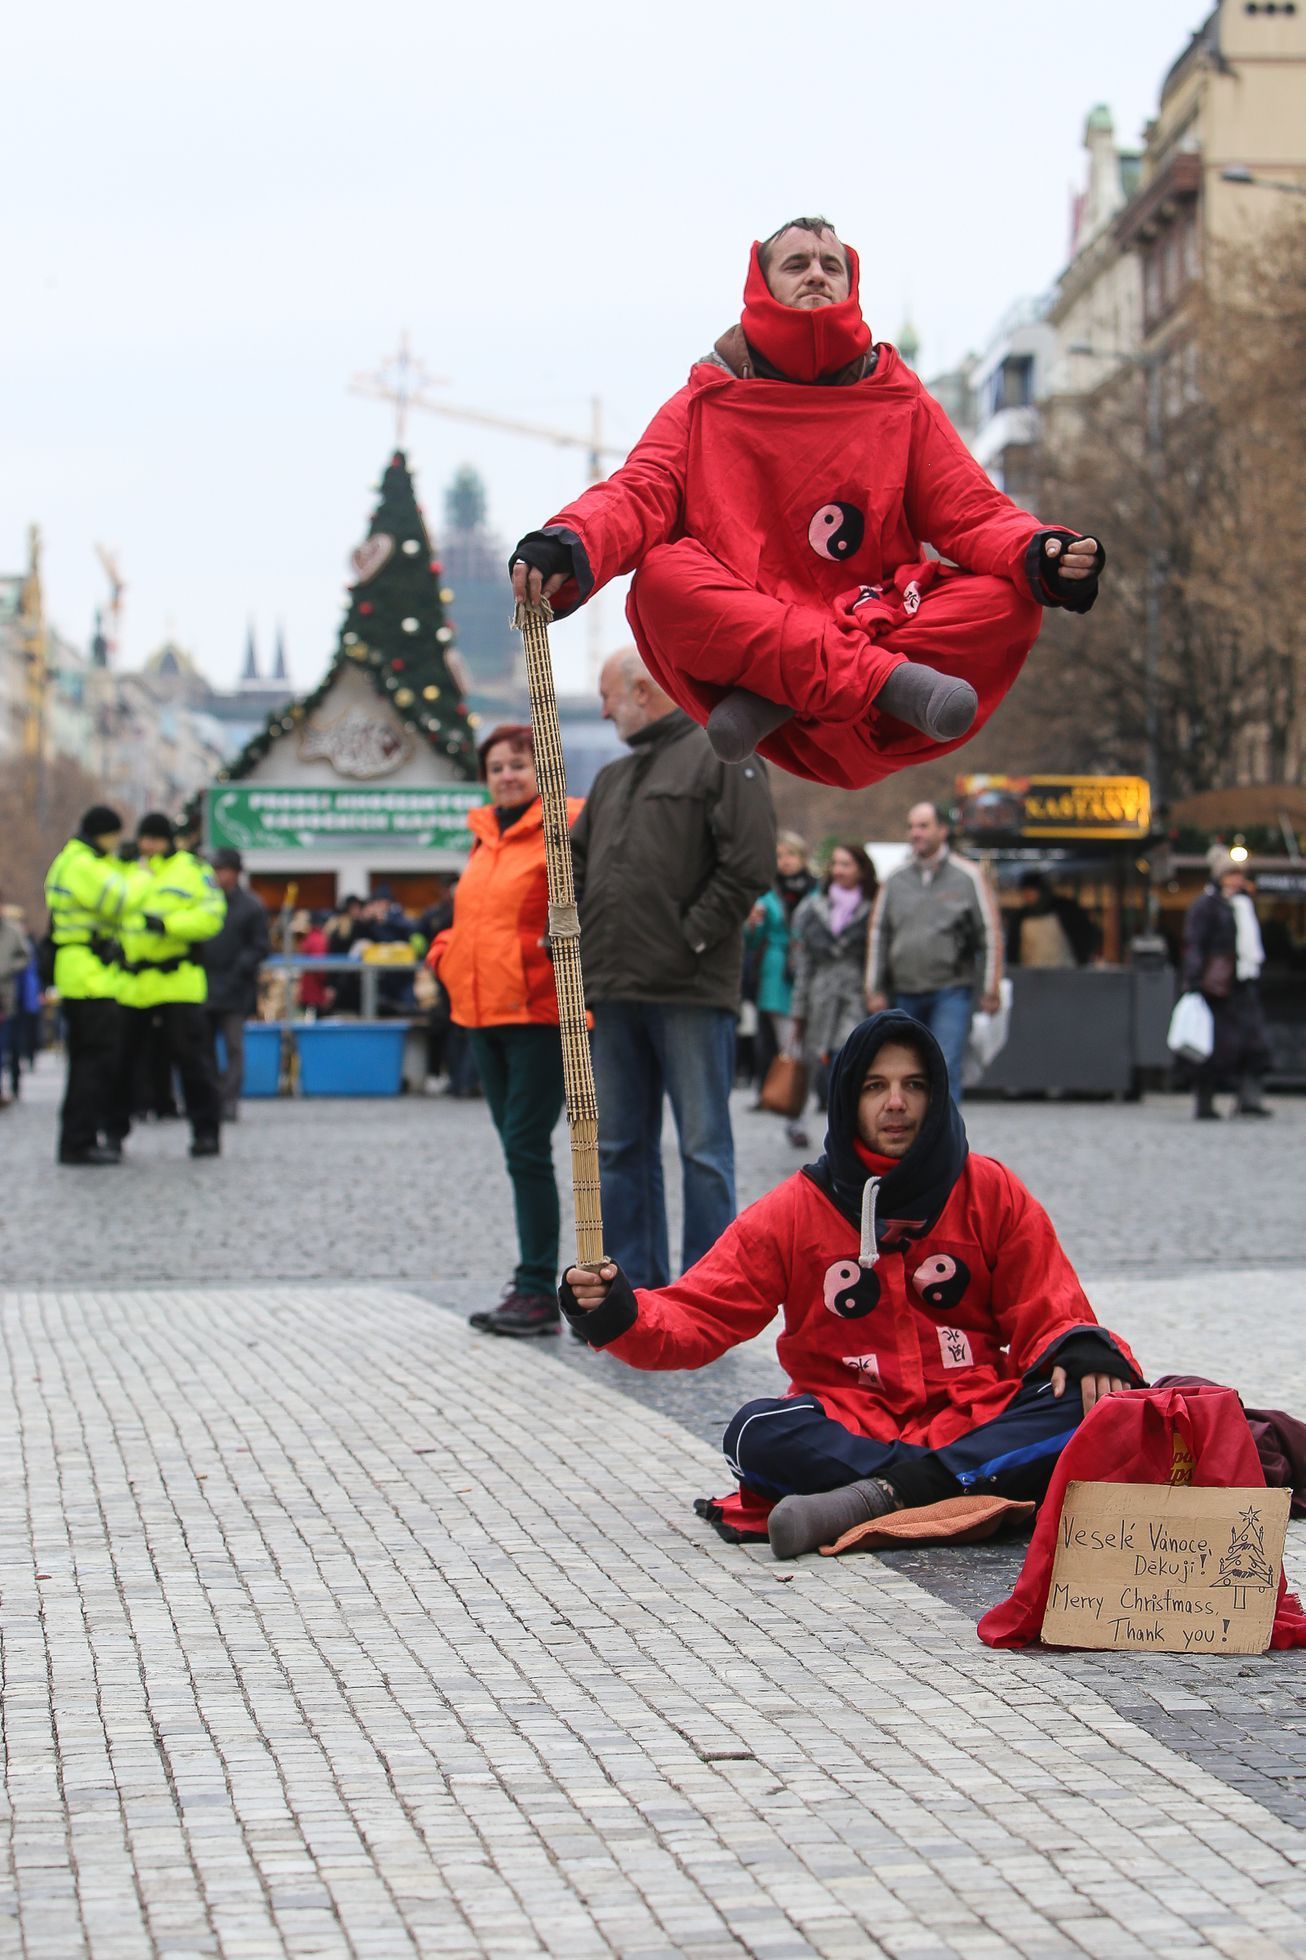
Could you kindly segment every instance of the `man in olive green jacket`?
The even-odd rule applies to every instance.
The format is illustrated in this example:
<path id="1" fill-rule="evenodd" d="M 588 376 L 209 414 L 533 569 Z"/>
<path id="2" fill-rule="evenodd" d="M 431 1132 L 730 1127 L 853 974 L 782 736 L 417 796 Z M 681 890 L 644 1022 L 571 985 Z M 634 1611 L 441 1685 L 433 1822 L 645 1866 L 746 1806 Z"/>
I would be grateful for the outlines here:
<path id="1" fill-rule="evenodd" d="M 137 825 L 140 862 L 129 874 L 128 922 L 124 935 L 119 997 L 124 1015 L 124 1040 L 111 1130 L 119 1146 L 129 1130 L 137 1063 L 152 1038 L 159 1040 L 170 1063 L 180 1072 L 187 1116 L 192 1129 L 191 1157 L 218 1156 L 220 1149 L 220 1096 L 204 1008 L 208 978 L 194 951 L 198 944 L 216 935 L 225 919 L 226 901 L 209 867 L 189 851 L 176 849 L 172 822 L 162 813 L 150 812 Z"/>
<path id="2" fill-rule="evenodd" d="M 601 769 L 571 834 L 583 933 L 587 1001 L 593 1012 L 592 1052 L 600 1113 L 600 1170 L 607 1250 L 637 1287 L 665 1286 L 671 1274 L 660 1143 L 664 1097 L 671 1102 L 680 1148 L 683 1190 L 682 1266 L 688 1269 L 714 1244 L 735 1215 L 734 1147 L 729 1108 L 741 983 L 743 923 L 775 872 L 775 819 L 765 765 L 755 759 L 732 766 L 717 759 L 706 735 L 651 679 L 633 649 L 609 656 L 599 681 L 605 714 L 631 752 Z"/>
<path id="3" fill-rule="evenodd" d="M 54 952 L 53 984 L 60 998 L 67 1057 L 66 1087 L 60 1118 L 58 1161 L 65 1165 L 98 1166 L 120 1162 L 121 1149 L 101 1138 L 108 1131 L 122 1044 L 122 1016 L 119 1004 L 119 942 L 128 901 L 126 869 L 113 856 L 122 832 L 122 819 L 111 807 L 96 805 L 87 810 L 76 833 L 63 847 L 48 870 L 45 886 Z"/>

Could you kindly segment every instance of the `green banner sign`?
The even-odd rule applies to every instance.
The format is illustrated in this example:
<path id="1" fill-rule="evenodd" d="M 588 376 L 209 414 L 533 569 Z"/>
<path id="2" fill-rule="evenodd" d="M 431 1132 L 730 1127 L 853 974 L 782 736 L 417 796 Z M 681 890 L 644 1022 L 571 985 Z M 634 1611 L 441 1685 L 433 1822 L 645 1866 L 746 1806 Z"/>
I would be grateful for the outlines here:
<path id="1" fill-rule="evenodd" d="M 467 812 L 487 800 L 484 788 L 477 784 L 453 784 L 421 788 L 285 788 L 248 785 L 213 787 L 206 795 L 206 839 L 209 846 L 293 852 L 327 847 L 468 850 L 472 841 L 467 826 Z"/>

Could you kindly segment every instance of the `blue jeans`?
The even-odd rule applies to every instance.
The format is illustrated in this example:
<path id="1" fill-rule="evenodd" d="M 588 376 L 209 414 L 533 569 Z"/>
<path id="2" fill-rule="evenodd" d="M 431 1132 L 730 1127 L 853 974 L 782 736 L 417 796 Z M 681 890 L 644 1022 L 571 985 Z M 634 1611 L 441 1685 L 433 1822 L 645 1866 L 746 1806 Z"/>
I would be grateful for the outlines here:
<path id="1" fill-rule="evenodd" d="M 932 1032 L 944 1055 L 950 1090 L 954 1101 L 960 1105 L 963 1093 L 962 1070 L 973 1010 L 973 989 L 967 985 L 953 985 L 930 992 L 896 994 L 894 1006 L 921 1022 Z"/>
<path id="2" fill-rule="evenodd" d="M 690 1267 L 710 1249 L 735 1216 L 734 1150 L 729 1108 L 735 1056 L 735 1015 L 726 1009 L 619 1001 L 595 1005 L 592 1049 L 599 1117 L 599 1153 L 605 1248 L 635 1287 L 657 1288 L 671 1280 L 661 1152 L 663 1096 L 669 1097 L 677 1128 L 683 1175 L 682 1269 Z"/>

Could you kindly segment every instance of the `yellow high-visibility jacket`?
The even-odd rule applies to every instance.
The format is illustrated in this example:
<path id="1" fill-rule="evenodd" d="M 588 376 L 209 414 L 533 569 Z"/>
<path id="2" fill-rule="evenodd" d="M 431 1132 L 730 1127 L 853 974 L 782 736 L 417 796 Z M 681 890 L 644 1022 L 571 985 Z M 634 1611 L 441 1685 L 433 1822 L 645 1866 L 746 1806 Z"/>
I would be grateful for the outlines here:
<path id="1" fill-rule="evenodd" d="M 121 939 L 128 902 L 127 866 L 101 853 L 79 836 L 73 838 L 61 849 L 46 874 L 45 891 L 56 948 L 54 986 L 63 999 L 117 999 L 120 982 L 117 943 Z"/>
<path id="2" fill-rule="evenodd" d="M 124 1006 L 147 1009 L 170 1003 L 203 1003 L 207 995 L 207 977 L 202 966 L 191 956 L 193 946 L 216 935 L 225 920 L 226 900 L 209 867 L 187 850 L 145 859 L 132 869 L 129 879 L 119 998 Z M 162 922 L 163 932 L 150 931 L 143 921 L 147 915 Z"/>

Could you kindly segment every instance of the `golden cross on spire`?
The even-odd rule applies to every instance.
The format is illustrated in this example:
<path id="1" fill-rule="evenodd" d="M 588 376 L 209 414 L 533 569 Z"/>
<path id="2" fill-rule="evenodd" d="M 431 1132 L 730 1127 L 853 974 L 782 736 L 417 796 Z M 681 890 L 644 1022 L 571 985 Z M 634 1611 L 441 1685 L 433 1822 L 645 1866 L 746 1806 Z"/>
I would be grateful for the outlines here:
<path id="1" fill-rule="evenodd" d="M 395 413 L 395 443 L 397 448 L 404 448 L 409 408 L 420 398 L 428 386 L 441 384 L 442 378 L 431 375 L 412 354 L 406 329 L 400 335 L 397 352 L 386 359 L 375 374 L 356 375 L 350 385 L 350 392 L 393 403 Z"/>

